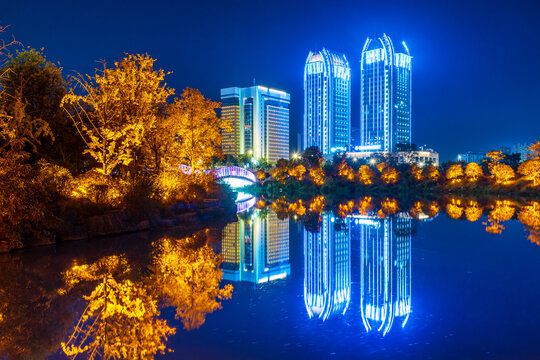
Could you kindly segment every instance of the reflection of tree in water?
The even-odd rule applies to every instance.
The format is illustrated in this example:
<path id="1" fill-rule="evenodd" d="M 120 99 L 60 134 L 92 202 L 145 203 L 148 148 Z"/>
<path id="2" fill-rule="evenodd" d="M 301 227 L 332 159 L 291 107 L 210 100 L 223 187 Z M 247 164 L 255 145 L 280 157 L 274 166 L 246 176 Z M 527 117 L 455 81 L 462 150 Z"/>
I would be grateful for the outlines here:
<path id="1" fill-rule="evenodd" d="M 526 205 L 521 207 L 521 211 L 518 215 L 518 219 L 524 224 L 529 232 L 528 239 L 535 244 L 540 245 L 540 203 L 535 201 L 531 201 Z"/>
<path id="2" fill-rule="evenodd" d="M 216 300 L 229 299 L 232 294 L 232 286 L 228 285 L 220 289 L 219 284 L 222 278 L 222 273 L 219 267 L 221 260 L 205 243 L 208 231 L 202 231 L 193 236 L 179 240 L 165 237 L 155 242 L 151 275 L 137 280 L 127 277 L 133 277 L 129 263 L 124 256 L 109 256 L 87 265 L 75 265 L 63 274 L 65 285 L 56 293 L 64 295 L 89 287 L 94 287 L 89 296 L 83 296 L 86 306 L 72 332 L 61 345 L 63 352 L 73 359 L 80 357 L 91 359 L 153 359 L 157 353 L 165 354 L 167 337 L 177 332 L 175 328 L 169 326 L 165 320 L 159 318 L 158 304 L 176 307 L 176 318 L 181 319 L 186 330 L 198 328 L 204 323 L 206 314 L 221 308 L 221 304 Z"/>
<path id="3" fill-rule="evenodd" d="M 168 326 L 165 320 L 156 318 L 161 314 L 157 308 L 157 302 L 145 289 L 141 284 L 126 280 L 119 283 L 111 275 L 107 275 L 98 285 L 89 297 L 84 297 L 88 304 L 69 339 L 61 344 L 63 351 L 73 359 L 82 354 L 89 359 L 153 359 L 156 352 L 164 353 L 166 348 L 165 343 L 167 336 L 175 333 L 175 329 Z"/>
<path id="4" fill-rule="evenodd" d="M 486 227 L 486 231 L 490 233 L 497 234 L 501 234 L 505 227 L 501 223 L 501 222 L 510 220 L 513 216 L 515 212 L 515 209 L 512 202 L 507 200 L 496 200 L 493 206 L 493 210 L 488 214 L 488 223 L 483 223 Z"/>
<path id="5" fill-rule="evenodd" d="M 164 299 L 167 304 L 176 307 L 176 318 L 182 320 L 185 329 L 189 330 L 198 328 L 204 323 L 206 314 L 211 313 L 221 308 L 221 304 L 217 300 L 229 299 L 232 294 L 232 285 L 227 285 L 223 288 L 218 287 L 223 276 L 220 268 L 221 258 L 215 254 L 213 250 L 206 245 L 197 247 L 200 237 L 205 237 L 205 232 L 200 232 L 191 237 L 179 240 L 166 237 L 155 243 L 154 268 L 154 280 L 157 291 Z"/>

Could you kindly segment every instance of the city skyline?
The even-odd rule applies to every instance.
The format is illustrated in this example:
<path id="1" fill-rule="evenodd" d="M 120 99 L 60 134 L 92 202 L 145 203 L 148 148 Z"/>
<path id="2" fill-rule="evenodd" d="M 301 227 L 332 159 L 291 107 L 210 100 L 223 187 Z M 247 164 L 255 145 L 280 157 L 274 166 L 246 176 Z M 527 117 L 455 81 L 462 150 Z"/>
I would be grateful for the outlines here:
<path id="1" fill-rule="evenodd" d="M 361 49 L 366 37 L 385 32 L 397 42 L 405 41 L 414 52 L 415 64 L 413 110 L 414 123 L 413 142 L 419 145 L 426 144 L 440 152 L 442 160 L 453 159 L 459 151 L 483 151 L 514 143 L 531 143 L 540 131 L 540 111 L 534 104 L 539 95 L 540 69 L 530 66 L 531 59 L 538 58 L 540 48 L 527 46 L 540 32 L 537 22 L 540 6 L 536 1 L 521 1 L 518 6 L 507 4 L 463 1 L 450 4 L 417 3 L 413 5 L 343 2 L 329 9 L 321 2 L 314 2 L 308 7 L 293 3 L 287 12 L 280 11 L 278 5 L 259 17 L 263 4 L 246 7 L 240 3 L 227 5 L 198 3 L 178 3 L 162 12 L 163 6 L 136 4 L 126 7 L 119 4 L 108 4 L 106 13 L 98 1 L 92 8 L 82 5 L 49 7 L 46 3 L 30 2 L 24 8 L 11 3 L 6 4 L 0 17 L 0 23 L 11 26 L 7 30 L 26 46 L 43 48 L 48 59 L 64 67 L 64 74 L 92 73 L 102 58 L 111 64 L 127 53 L 148 53 L 158 59 L 157 66 L 173 73 L 167 76 L 167 82 L 179 92 L 187 86 L 198 88 L 208 97 L 219 101 L 221 88 L 229 86 L 249 86 L 255 79 L 266 86 L 285 90 L 291 94 L 291 118 L 290 146 L 295 146 L 298 133 L 302 133 L 303 97 L 302 69 L 308 50 L 326 47 L 346 54 L 352 68 L 351 85 L 353 103 L 351 111 L 352 120 L 359 119 L 359 68 Z M 295 21 L 301 14 L 320 26 L 307 28 Z M 247 28 L 273 28 L 269 33 L 243 31 Z M 238 26 L 228 20 L 231 16 L 238 21 Z M 133 18 L 146 19 L 142 22 L 133 23 Z M 81 19 L 82 9 L 88 15 Z M 96 27 L 92 19 L 100 19 Z"/>

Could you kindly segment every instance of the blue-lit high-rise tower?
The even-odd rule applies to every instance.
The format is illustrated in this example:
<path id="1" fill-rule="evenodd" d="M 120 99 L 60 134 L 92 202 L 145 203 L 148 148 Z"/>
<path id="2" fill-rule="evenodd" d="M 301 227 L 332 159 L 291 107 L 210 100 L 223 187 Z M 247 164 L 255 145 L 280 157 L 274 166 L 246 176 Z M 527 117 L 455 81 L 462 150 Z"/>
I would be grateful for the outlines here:
<path id="1" fill-rule="evenodd" d="M 384 34 L 381 38 L 367 38 L 362 51 L 361 64 L 361 101 L 360 138 L 362 150 L 377 151 L 396 151 L 398 144 L 410 146 L 411 142 L 411 59 L 410 52 L 404 42 L 395 47 L 388 36 Z"/>
<path id="2" fill-rule="evenodd" d="M 336 151 L 345 151 L 349 149 L 350 142 L 351 100 L 351 70 L 346 55 L 324 49 L 318 52 L 310 52 L 306 61 L 304 73 L 304 120 L 303 149 L 313 146 L 318 146 L 322 153 L 326 155 Z"/>

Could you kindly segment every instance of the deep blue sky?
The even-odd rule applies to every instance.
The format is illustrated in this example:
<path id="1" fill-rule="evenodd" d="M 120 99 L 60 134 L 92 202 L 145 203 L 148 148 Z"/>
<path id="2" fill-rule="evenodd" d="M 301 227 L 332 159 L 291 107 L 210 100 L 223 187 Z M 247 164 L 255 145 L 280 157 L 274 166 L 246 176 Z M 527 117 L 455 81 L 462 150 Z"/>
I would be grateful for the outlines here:
<path id="1" fill-rule="evenodd" d="M 187 86 L 198 88 L 208 97 L 219 101 L 219 88 L 233 86 L 250 86 L 255 78 L 257 83 L 291 92 L 291 139 L 302 129 L 303 103 L 303 66 L 309 50 L 325 47 L 345 53 L 351 63 L 353 77 L 352 126 L 359 126 L 359 60 L 365 37 L 386 32 L 395 42 L 406 41 L 413 57 L 413 143 L 429 145 L 439 151 L 443 159 L 453 158 L 460 151 L 484 151 L 517 142 L 530 142 L 540 139 L 540 1 L 450 1 L 446 3 L 435 1 L 416 2 L 396 1 L 214 1 L 75 1 L 63 2 L 26 0 L 7 2 L 1 5 L 0 24 L 10 26 L 9 32 L 25 45 L 37 48 L 44 47 L 47 59 L 62 64 L 65 74 L 92 73 L 97 60 L 105 59 L 110 63 L 121 58 L 124 53 L 147 53 L 158 59 L 157 66 L 173 72 L 167 82 L 179 92 Z"/>

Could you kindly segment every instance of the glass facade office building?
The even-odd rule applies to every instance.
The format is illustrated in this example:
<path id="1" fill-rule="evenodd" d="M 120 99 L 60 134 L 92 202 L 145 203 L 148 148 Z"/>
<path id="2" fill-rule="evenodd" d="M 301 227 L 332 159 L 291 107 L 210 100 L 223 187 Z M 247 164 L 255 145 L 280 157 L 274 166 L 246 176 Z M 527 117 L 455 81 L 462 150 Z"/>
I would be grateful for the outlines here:
<path id="1" fill-rule="evenodd" d="M 289 159 L 289 113 L 290 95 L 285 92 L 261 86 L 254 86 L 246 88 L 233 87 L 221 89 L 222 111 L 222 118 L 229 120 L 231 125 L 232 129 L 224 132 L 222 144 L 224 153 L 236 157 L 243 154 L 252 154 L 255 159 L 264 158 L 274 163 L 281 158 Z"/>
<path id="2" fill-rule="evenodd" d="M 367 39 L 362 51 L 361 64 L 361 92 L 360 149 L 367 151 L 395 151 L 398 144 L 411 145 L 411 57 L 408 48 L 404 42 L 395 48 L 387 34 L 381 37 Z"/>
<path id="3" fill-rule="evenodd" d="M 223 279 L 231 281 L 245 281 L 257 284 L 284 278 L 290 274 L 289 250 L 289 219 L 279 220 L 274 212 L 262 217 L 261 211 L 255 210 L 248 219 L 239 218 L 237 222 L 228 224 L 222 232 L 221 253 L 223 260 L 222 266 L 223 274 Z"/>
<path id="4" fill-rule="evenodd" d="M 351 128 L 350 124 L 351 118 L 351 71 L 348 60 L 345 55 L 325 49 L 319 52 L 310 52 L 306 61 L 304 73 L 304 124 L 303 149 L 313 146 L 318 146 L 322 153 L 326 155 L 336 151 L 345 151 L 349 149 Z"/>

